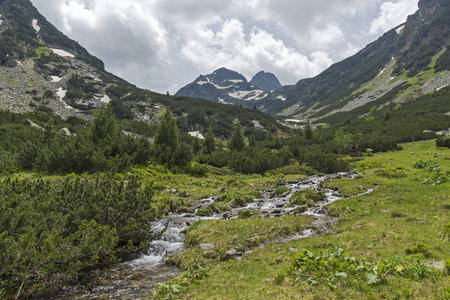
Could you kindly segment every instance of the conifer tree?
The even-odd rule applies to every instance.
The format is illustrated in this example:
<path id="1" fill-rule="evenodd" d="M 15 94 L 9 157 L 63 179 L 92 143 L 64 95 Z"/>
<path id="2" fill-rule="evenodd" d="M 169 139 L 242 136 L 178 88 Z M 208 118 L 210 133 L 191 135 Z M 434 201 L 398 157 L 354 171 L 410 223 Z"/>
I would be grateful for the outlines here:
<path id="1" fill-rule="evenodd" d="M 309 120 L 307 124 L 305 127 L 304 131 L 304 135 L 307 140 L 311 140 L 313 138 L 313 134 L 312 129 L 310 125 Z"/>
<path id="2" fill-rule="evenodd" d="M 216 150 L 216 143 L 213 131 L 211 126 L 209 126 L 205 137 L 204 148 L 204 153 L 209 154 Z"/>
<path id="3" fill-rule="evenodd" d="M 117 126 L 116 118 L 113 112 L 111 103 L 107 106 L 100 109 L 96 112 L 95 117 L 90 127 L 90 139 L 96 144 L 101 141 L 109 138 L 112 140 L 120 135 L 120 130 L 118 124 Z"/>
<path id="4" fill-rule="evenodd" d="M 228 146 L 230 150 L 234 150 L 241 151 L 245 146 L 244 136 L 239 122 L 235 125 L 232 135 L 232 136 L 229 142 L 228 141 Z"/>
<path id="5" fill-rule="evenodd" d="M 249 139 L 249 146 L 251 147 L 255 147 L 256 145 L 256 138 L 254 133 L 252 130 L 252 133 Z"/>
<path id="6" fill-rule="evenodd" d="M 193 149 L 193 152 L 196 154 L 201 150 L 202 146 L 202 145 L 199 138 L 198 137 L 194 137 L 193 146 L 192 145 Z"/>
<path id="7" fill-rule="evenodd" d="M 171 113 L 170 109 L 167 109 L 156 132 L 154 144 L 159 147 L 166 148 L 166 147 L 173 151 L 176 151 L 179 142 L 178 137 L 178 130 L 175 119 Z"/>

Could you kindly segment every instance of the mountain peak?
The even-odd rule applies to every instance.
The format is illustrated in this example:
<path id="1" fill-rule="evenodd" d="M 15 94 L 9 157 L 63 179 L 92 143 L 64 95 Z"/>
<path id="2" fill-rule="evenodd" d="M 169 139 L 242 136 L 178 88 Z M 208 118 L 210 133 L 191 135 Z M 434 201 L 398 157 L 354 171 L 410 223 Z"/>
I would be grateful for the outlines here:
<path id="1" fill-rule="evenodd" d="M 273 90 L 275 90 L 281 87 L 282 86 L 278 79 L 277 78 L 273 73 L 267 73 L 263 71 L 261 71 L 255 75 L 250 82 L 253 85 L 265 91 L 269 92 Z"/>
<path id="2" fill-rule="evenodd" d="M 269 94 L 257 86 L 250 84 L 245 77 L 239 73 L 225 68 L 221 68 L 216 70 L 211 74 L 199 76 L 195 81 L 180 89 L 175 95 L 178 96 L 199 98 L 222 103 L 241 105 L 248 107 L 252 107 L 255 102 L 265 97 Z"/>
<path id="3" fill-rule="evenodd" d="M 243 82 L 247 82 L 247 80 L 244 76 L 239 73 L 228 69 L 223 67 L 216 70 L 210 75 L 212 80 L 216 82 L 220 82 L 230 80 L 242 80 Z"/>

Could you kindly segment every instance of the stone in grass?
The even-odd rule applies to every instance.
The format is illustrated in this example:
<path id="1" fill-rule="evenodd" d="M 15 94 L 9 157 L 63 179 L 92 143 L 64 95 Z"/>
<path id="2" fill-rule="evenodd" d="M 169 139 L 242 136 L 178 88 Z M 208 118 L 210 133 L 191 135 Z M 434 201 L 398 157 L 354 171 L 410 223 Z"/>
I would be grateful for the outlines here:
<path id="1" fill-rule="evenodd" d="M 200 244 L 199 247 L 204 250 L 210 250 L 215 248 L 215 245 L 210 243 L 202 243 L 204 244 Z"/>
<path id="2" fill-rule="evenodd" d="M 442 262 L 431 262 L 426 264 L 427 266 L 432 268 L 438 271 L 442 271 L 441 272 L 445 270 L 446 268 L 445 264 L 442 260 Z"/>
<path id="3" fill-rule="evenodd" d="M 391 215 L 392 218 L 401 218 L 406 216 L 402 213 L 400 212 L 393 212 Z"/>

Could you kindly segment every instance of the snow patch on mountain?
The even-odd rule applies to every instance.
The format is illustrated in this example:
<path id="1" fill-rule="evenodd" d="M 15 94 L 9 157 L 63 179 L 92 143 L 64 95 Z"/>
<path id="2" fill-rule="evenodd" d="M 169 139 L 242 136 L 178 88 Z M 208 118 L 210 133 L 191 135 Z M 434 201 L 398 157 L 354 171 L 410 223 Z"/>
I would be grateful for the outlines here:
<path id="1" fill-rule="evenodd" d="M 228 93 L 230 97 L 238 99 L 250 101 L 251 100 L 259 100 L 266 96 L 266 94 L 264 91 L 258 90 L 254 90 L 250 91 L 235 91 Z"/>
<path id="2" fill-rule="evenodd" d="M 193 132 L 188 132 L 189 135 L 193 137 L 200 138 L 198 139 L 204 140 L 205 138 L 201 132 L 199 131 L 191 131 Z"/>
<path id="3" fill-rule="evenodd" d="M 38 21 L 37 19 L 33 19 L 32 22 L 32 26 L 36 32 L 36 33 L 40 33 L 39 32 L 41 28 L 42 27 L 38 26 Z"/>
<path id="4" fill-rule="evenodd" d="M 76 57 L 72 54 L 64 50 L 52 48 L 50 50 L 56 54 L 62 57 L 68 57 L 73 58 Z"/>
<path id="5" fill-rule="evenodd" d="M 402 34 L 401 33 L 405 27 L 405 25 L 402 26 L 396 29 L 396 33 L 398 34 Z"/>
<path id="6" fill-rule="evenodd" d="M 109 96 L 108 95 L 104 95 L 100 100 L 102 103 L 106 103 L 108 104 L 111 100 Z"/>
<path id="7" fill-rule="evenodd" d="M 386 68 L 384 68 L 384 70 L 383 68 L 377 76 L 378 77 L 382 75 L 386 70 Z"/>
<path id="8" fill-rule="evenodd" d="M 55 82 L 54 83 L 58 82 L 62 80 L 62 78 L 58 76 L 50 76 L 51 78 L 51 82 Z"/>
<path id="9" fill-rule="evenodd" d="M 59 101 L 63 103 L 66 109 L 71 109 L 73 110 L 74 108 L 63 101 L 63 99 L 65 96 L 67 92 L 67 90 L 64 90 L 61 86 L 56 92 L 57 96 L 59 97 Z"/>
<path id="10" fill-rule="evenodd" d="M 61 86 L 57 91 L 57 93 L 56 91 L 57 95 L 60 99 L 61 101 L 64 98 L 67 92 L 67 90 L 64 90 Z"/>

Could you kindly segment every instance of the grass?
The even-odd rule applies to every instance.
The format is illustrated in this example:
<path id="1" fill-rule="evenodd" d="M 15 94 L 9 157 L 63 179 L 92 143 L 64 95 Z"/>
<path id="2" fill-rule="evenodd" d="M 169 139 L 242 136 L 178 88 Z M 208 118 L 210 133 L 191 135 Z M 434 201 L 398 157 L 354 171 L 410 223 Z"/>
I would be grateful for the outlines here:
<path id="1" fill-rule="evenodd" d="M 40 47 L 35 49 L 35 53 L 37 54 L 40 59 L 42 55 L 49 56 L 50 56 L 50 53 L 48 48 L 46 47 Z"/>
<path id="2" fill-rule="evenodd" d="M 253 298 L 274 299 L 429 299 L 445 299 L 450 297 L 450 278 L 443 272 L 436 278 L 428 278 L 417 281 L 388 275 L 386 284 L 371 286 L 355 283 L 349 286 L 341 286 L 334 290 L 322 285 L 294 284 L 291 277 L 284 277 L 296 250 L 306 249 L 317 254 L 322 247 L 334 245 L 344 248 L 349 255 L 372 261 L 389 259 L 394 256 L 406 257 L 407 252 L 421 247 L 425 244 L 431 254 L 424 262 L 442 262 L 450 257 L 450 246 L 445 227 L 450 221 L 450 183 L 434 184 L 423 184 L 424 180 L 432 176 L 432 172 L 422 169 L 416 169 L 412 165 L 419 160 L 425 161 L 432 160 L 438 163 L 442 173 L 450 171 L 450 149 L 437 150 L 433 141 L 405 144 L 403 151 L 376 154 L 355 163 L 355 169 L 361 173 L 353 180 L 341 179 L 328 182 L 323 186 L 337 188 L 347 196 L 355 195 L 368 188 L 376 188 L 370 193 L 335 202 L 329 207 L 330 214 L 340 217 L 332 234 L 284 243 L 270 243 L 264 247 L 255 246 L 262 240 L 268 240 L 286 232 L 290 233 L 308 226 L 308 220 L 301 217 L 288 217 L 273 219 L 259 219 L 255 217 L 243 220 L 203 221 L 190 230 L 187 239 L 192 241 L 191 247 L 178 257 L 178 262 L 182 267 L 199 260 L 214 265 L 209 277 L 190 287 L 179 297 L 185 299 L 249 299 Z M 252 252 L 243 256 L 241 260 L 221 260 L 221 254 L 238 245 L 251 248 Z M 211 243 L 215 245 L 213 256 L 199 248 L 199 243 Z M 250 241 L 254 246 L 246 245 Z"/>
<path id="3" fill-rule="evenodd" d="M 300 232 L 307 227 L 313 218 L 305 216 L 298 217 L 290 216 L 274 219 L 260 218 L 259 215 L 245 219 L 231 220 L 208 220 L 200 221 L 190 227 L 186 237 L 187 244 L 190 246 L 187 250 L 173 258 L 172 262 L 183 268 L 199 262 L 210 264 L 228 259 L 226 252 L 233 249 L 240 251 L 248 251 L 260 246 L 261 244 L 285 237 L 291 236 Z M 213 244 L 215 248 L 207 250 L 203 250 L 199 245 L 204 243 Z"/>

